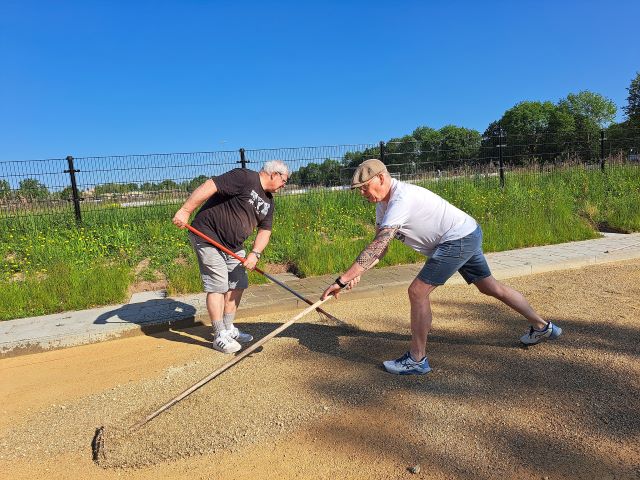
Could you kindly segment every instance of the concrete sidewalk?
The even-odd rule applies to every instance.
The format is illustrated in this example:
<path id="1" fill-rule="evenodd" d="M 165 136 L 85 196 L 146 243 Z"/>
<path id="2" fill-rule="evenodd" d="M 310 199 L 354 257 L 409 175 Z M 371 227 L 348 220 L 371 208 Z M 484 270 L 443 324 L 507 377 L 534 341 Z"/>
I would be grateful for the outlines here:
<path id="1" fill-rule="evenodd" d="M 207 319 L 205 293 L 165 299 L 164 292 L 146 292 L 134 295 L 127 304 L 0 322 L 0 358 L 102 341 L 115 338 L 163 330 L 173 327 L 186 327 Z M 582 267 L 593 264 L 640 258 L 640 233 L 632 234 L 606 234 L 598 239 L 487 254 L 495 278 L 506 278 L 562 269 Z M 276 284 L 253 286 L 246 290 L 237 318 L 266 313 L 304 308 L 308 305 Z M 366 274 L 356 289 L 349 294 L 349 298 L 372 296 L 406 288 L 422 267 L 423 263 L 375 269 Z M 298 279 L 290 275 L 279 278 L 291 288 L 312 301 L 316 301 L 321 293 L 335 278 L 334 274 L 302 279 Z M 457 274 L 447 284 L 464 282 Z M 327 311 L 331 312 L 331 305 L 325 305 Z"/>

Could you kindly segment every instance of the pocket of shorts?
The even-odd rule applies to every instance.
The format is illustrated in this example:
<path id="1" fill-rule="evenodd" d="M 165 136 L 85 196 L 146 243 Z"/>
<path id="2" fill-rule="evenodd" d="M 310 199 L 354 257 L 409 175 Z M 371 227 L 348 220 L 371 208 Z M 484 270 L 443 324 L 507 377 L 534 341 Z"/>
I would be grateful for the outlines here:
<path id="1" fill-rule="evenodd" d="M 462 255 L 462 243 L 461 239 L 457 239 L 459 240 L 454 240 L 448 241 L 443 244 L 439 246 L 439 254 L 445 257 L 454 258 L 460 258 Z"/>

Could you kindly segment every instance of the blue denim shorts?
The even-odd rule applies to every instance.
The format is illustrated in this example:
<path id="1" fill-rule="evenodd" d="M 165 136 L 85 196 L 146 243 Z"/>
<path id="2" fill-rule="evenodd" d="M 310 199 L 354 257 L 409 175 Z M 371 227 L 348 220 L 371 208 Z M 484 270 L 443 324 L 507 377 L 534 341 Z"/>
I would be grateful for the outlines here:
<path id="1" fill-rule="evenodd" d="M 448 241 L 438 245 L 432 256 L 427 261 L 417 277 L 424 282 L 431 285 L 443 285 L 457 270 L 469 285 L 479 280 L 489 277 L 491 273 L 482 249 L 482 231 L 479 225 L 476 230 L 470 234 L 459 239 Z"/>

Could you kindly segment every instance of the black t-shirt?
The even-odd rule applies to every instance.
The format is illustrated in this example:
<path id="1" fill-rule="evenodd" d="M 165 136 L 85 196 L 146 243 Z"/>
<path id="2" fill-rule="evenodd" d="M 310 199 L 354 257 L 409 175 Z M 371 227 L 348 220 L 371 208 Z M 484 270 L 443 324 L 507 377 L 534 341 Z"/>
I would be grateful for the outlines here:
<path id="1" fill-rule="evenodd" d="M 238 168 L 216 177 L 211 177 L 217 188 L 217 192 L 207 200 L 196 215 L 192 223 L 193 226 L 231 250 L 237 252 L 243 248 L 243 244 L 256 227 L 266 230 L 271 230 L 274 206 L 272 194 L 264 191 L 261 185 L 259 174 L 255 171 Z"/>

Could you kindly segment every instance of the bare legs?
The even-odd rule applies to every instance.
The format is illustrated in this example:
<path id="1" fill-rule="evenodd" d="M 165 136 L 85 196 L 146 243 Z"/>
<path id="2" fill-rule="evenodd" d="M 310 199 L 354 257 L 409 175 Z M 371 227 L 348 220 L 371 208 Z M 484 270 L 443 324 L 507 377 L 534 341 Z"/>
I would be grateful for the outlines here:
<path id="1" fill-rule="evenodd" d="M 478 289 L 482 293 L 496 298 L 523 316 L 536 328 L 540 329 L 544 328 L 547 324 L 533 309 L 523 295 L 519 292 L 497 281 L 492 275 L 488 277 L 478 281 L 474 284 Z"/>
<path id="2" fill-rule="evenodd" d="M 207 293 L 206 303 L 209 316 L 213 326 L 216 321 L 222 322 L 223 318 L 223 314 L 235 313 L 242 297 L 244 290 L 242 289 L 236 289 L 234 290 L 230 290 L 223 294 L 221 293 Z"/>
<path id="3" fill-rule="evenodd" d="M 408 291 L 411 307 L 411 328 L 412 336 L 410 346 L 410 352 L 414 360 L 420 360 L 426 355 L 426 345 L 428 334 L 431 329 L 432 319 L 430 300 L 430 294 L 437 286 L 428 284 L 417 278 L 411 283 Z M 517 291 L 497 281 L 492 275 L 474 283 L 480 292 L 498 299 L 526 318 L 536 328 L 541 329 L 548 324 L 533 309 L 523 295 Z"/>
<path id="4" fill-rule="evenodd" d="M 430 301 L 430 294 L 437 286 L 427 284 L 417 278 L 411 284 L 408 291 L 411 307 L 411 327 L 412 337 L 410 347 L 410 352 L 413 359 L 419 361 L 426 355 L 426 347 L 427 337 L 432 325 L 432 317 Z"/>

